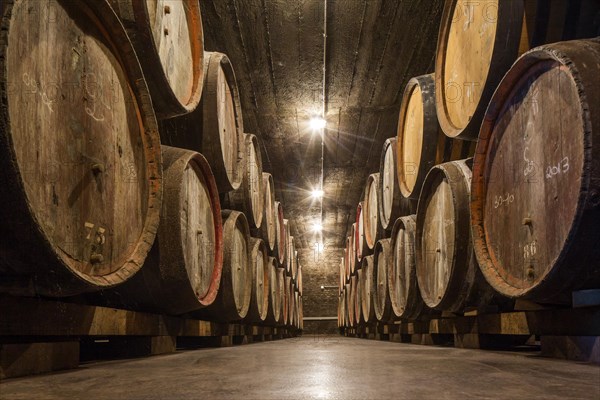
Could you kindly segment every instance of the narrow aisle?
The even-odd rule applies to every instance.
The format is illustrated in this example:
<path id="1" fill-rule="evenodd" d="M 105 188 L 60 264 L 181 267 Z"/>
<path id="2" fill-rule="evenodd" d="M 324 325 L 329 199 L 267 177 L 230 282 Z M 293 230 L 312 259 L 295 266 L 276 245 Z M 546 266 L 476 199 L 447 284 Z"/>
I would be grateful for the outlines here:
<path id="1" fill-rule="evenodd" d="M 88 399 L 92 400 L 161 399 L 245 399 L 275 400 L 292 399 L 489 399 L 600 399 L 600 367 L 591 365 L 540 358 L 520 353 L 498 353 L 362 340 L 334 336 L 330 337 L 307 337 L 226 348 L 204 349 L 142 359 L 93 364 L 68 372 L 10 380 L 0 384 L 1 400 L 22 399 Z"/>

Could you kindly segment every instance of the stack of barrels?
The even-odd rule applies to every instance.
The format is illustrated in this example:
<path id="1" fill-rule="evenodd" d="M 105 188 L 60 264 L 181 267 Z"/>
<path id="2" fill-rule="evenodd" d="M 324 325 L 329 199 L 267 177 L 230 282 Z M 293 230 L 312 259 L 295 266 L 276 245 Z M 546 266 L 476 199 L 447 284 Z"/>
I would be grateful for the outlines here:
<path id="1" fill-rule="evenodd" d="M 241 102 L 233 66 L 225 53 L 205 52 L 199 1 L 98 0 L 94 2 L 3 0 L 0 38 L 0 197 L 1 201 L 0 290 L 14 294 L 71 297 L 99 304 L 221 321 L 302 327 L 302 288 L 301 269 L 281 203 L 276 201 L 273 175 L 263 170 L 260 138 L 244 131 Z"/>
<path id="2" fill-rule="evenodd" d="M 385 141 L 379 171 L 369 175 L 340 266 L 338 321 L 340 328 L 379 322 L 427 319 L 441 315 L 511 310 L 518 298 L 548 305 L 569 305 L 573 291 L 600 288 L 600 48 L 600 38 L 586 38 L 584 32 L 600 33 L 597 27 L 579 26 L 577 39 L 529 48 L 533 33 L 543 28 L 532 26 L 532 12 L 542 12 L 545 6 L 531 7 L 531 1 L 491 1 L 474 4 L 449 0 L 445 4 L 439 36 L 434 73 L 412 78 L 404 89 L 396 136 Z M 599 16 L 600 4 L 578 2 L 591 13 Z M 587 21 L 583 7 L 577 14 Z"/>

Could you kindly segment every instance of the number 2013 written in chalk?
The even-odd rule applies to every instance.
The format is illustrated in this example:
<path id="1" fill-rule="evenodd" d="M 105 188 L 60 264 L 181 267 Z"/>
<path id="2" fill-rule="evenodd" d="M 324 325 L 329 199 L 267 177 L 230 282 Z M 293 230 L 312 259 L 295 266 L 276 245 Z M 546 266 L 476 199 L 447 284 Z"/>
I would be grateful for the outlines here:
<path id="1" fill-rule="evenodd" d="M 568 172 L 570 168 L 569 159 L 568 157 L 564 157 L 559 163 L 555 165 L 551 165 L 546 168 L 546 173 L 545 175 L 547 179 L 550 179 L 558 175 L 564 174 Z"/>

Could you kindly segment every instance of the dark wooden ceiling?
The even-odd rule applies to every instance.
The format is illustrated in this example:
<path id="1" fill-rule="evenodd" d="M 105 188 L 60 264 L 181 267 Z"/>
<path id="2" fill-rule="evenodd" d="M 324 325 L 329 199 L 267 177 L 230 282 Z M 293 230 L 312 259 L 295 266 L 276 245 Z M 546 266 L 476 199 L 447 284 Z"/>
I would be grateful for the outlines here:
<path id="1" fill-rule="evenodd" d="M 311 117 L 320 114 L 323 104 L 323 70 L 326 76 L 325 95 L 326 121 L 324 164 L 323 238 L 326 248 L 344 247 L 344 239 L 355 217 L 356 204 L 362 196 L 366 177 L 379 169 L 380 152 L 385 139 L 395 136 L 399 108 L 404 87 L 411 77 L 433 72 L 435 51 L 443 0 L 204 0 L 202 6 L 206 50 L 226 53 L 234 65 L 241 94 L 246 132 L 257 134 L 262 140 L 264 170 L 273 173 L 277 198 L 283 203 L 286 216 L 290 221 L 296 246 L 302 248 L 313 247 L 316 239 L 311 227 L 320 217 L 320 205 L 310 199 L 310 190 L 319 184 L 321 149 L 320 135 L 313 133 L 307 124 Z M 326 55 L 324 68 L 324 10 L 327 1 Z"/>

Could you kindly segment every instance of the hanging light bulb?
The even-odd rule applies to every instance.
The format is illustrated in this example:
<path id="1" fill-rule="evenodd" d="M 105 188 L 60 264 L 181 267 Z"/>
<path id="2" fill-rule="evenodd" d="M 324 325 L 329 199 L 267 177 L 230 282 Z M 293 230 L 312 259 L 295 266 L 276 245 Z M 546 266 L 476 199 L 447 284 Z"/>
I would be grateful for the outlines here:
<path id="1" fill-rule="evenodd" d="M 315 189 L 317 190 L 312 190 L 311 195 L 314 199 L 319 199 L 323 197 L 324 195 L 324 191 L 320 189 Z"/>
<path id="2" fill-rule="evenodd" d="M 320 117 L 313 117 L 309 122 L 309 124 L 312 130 L 318 130 L 323 129 L 325 128 L 327 124 L 326 120 Z"/>
<path id="3" fill-rule="evenodd" d="M 313 230 L 313 232 L 320 232 L 322 231 L 322 227 L 321 223 L 314 223 L 312 228 Z"/>

